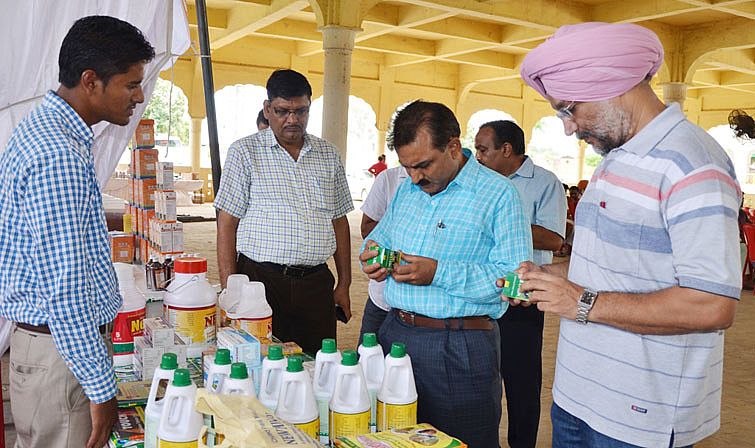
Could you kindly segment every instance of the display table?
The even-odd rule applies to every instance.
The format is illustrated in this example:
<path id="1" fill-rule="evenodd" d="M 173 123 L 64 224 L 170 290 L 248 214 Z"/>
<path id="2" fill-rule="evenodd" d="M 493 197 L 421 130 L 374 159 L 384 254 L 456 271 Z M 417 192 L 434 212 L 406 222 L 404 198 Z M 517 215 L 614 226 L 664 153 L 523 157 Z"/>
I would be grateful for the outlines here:
<path id="1" fill-rule="evenodd" d="M 176 193 L 177 202 L 177 206 L 182 207 L 193 205 L 192 198 L 192 193 L 204 187 L 204 180 L 174 180 L 174 189 Z M 103 193 L 123 199 L 128 200 L 129 193 L 128 188 L 128 179 L 124 178 L 111 178 L 103 190 Z"/>

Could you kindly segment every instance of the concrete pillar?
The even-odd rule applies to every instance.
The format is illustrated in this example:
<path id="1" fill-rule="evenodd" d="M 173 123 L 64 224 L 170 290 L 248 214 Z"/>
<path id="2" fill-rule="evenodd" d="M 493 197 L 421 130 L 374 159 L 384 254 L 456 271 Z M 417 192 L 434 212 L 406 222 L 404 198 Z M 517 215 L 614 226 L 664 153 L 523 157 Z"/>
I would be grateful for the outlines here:
<path id="1" fill-rule="evenodd" d="M 191 117 L 191 127 L 189 143 L 191 152 L 191 167 L 193 172 L 199 172 L 200 168 L 201 140 L 201 130 L 203 117 Z"/>
<path id="2" fill-rule="evenodd" d="M 351 73 L 351 57 L 355 41 L 356 29 L 330 25 L 320 29 L 323 35 L 324 65 L 323 118 L 322 137 L 337 147 L 343 162 L 346 166 L 348 123 L 348 111 Z"/>
<path id="3" fill-rule="evenodd" d="M 671 82 L 662 84 L 663 90 L 663 99 L 664 103 L 668 105 L 673 102 L 679 103 L 681 109 L 684 110 L 684 102 L 686 98 L 687 90 L 687 86 L 685 83 L 677 82 Z"/>
<path id="4" fill-rule="evenodd" d="M 584 170 L 585 156 L 587 145 L 586 141 L 578 140 L 579 146 L 577 161 L 577 181 L 583 180 L 584 175 Z"/>

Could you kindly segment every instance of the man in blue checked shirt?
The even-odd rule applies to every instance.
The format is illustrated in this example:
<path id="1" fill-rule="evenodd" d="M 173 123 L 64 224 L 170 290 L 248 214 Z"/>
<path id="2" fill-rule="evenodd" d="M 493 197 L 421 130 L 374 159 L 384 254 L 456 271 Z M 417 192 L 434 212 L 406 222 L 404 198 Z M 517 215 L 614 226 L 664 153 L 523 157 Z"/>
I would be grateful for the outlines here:
<path id="1" fill-rule="evenodd" d="M 105 445 L 117 416 L 116 391 L 112 363 L 101 333 L 103 326 L 113 320 L 122 302 L 111 261 L 101 195 L 95 176 L 92 148 L 94 134 L 91 127 L 102 120 L 123 126 L 128 123 L 136 105 L 145 101 L 141 85 L 146 64 L 154 58 L 154 49 L 138 29 L 123 21 L 107 16 L 90 16 L 76 21 L 63 40 L 59 57 L 61 87 L 46 94 L 42 103 L 15 128 L 0 161 L 0 315 L 16 323 L 11 337 L 10 374 L 11 407 L 17 433 L 16 447 L 74 447 L 101 448 Z"/>
<path id="2" fill-rule="evenodd" d="M 508 307 L 499 298 L 500 291 L 495 284 L 498 273 L 515 270 L 520 261 L 532 259 L 532 240 L 529 222 L 523 212 L 520 198 L 511 181 L 478 163 L 468 150 L 461 148 L 459 124 L 450 109 L 441 104 L 415 101 L 397 113 L 388 139 L 390 148 L 396 151 L 411 180 L 401 183 L 385 215 L 368 237 L 360 257 L 364 271 L 372 279 L 379 281 L 387 279 L 384 297 L 392 309 L 380 329 L 379 339 L 386 352 L 393 342 L 404 342 L 411 357 L 418 394 L 418 421 L 431 423 L 441 430 L 458 437 L 473 448 L 498 447 L 502 392 L 500 372 L 500 335 L 496 321 Z M 402 263 L 389 272 L 378 264 L 365 264 L 378 253 L 368 249 L 371 244 L 402 251 Z"/>

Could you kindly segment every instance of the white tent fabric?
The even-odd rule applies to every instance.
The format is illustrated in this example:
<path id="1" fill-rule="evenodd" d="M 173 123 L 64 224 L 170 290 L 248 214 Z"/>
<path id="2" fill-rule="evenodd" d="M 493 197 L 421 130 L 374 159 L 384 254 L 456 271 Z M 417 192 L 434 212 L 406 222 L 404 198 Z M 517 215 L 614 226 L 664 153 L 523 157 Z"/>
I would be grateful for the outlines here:
<path id="1" fill-rule="evenodd" d="M 127 1 L 119 0 L 78 0 L 74 2 L 54 0 L 0 0 L 0 60 L 4 63 L 0 69 L 0 152 L 4 150 L 14 128 L 42 99 L 47 91 L 58 87 L 58 55 L 63 38 L 76 19 L 91 15 L 109 15 L 129 22 L 141 30 L 155 48 L 156 57 L 146 68 L 143 84 L 145 102 L 137 106 L 133 117 L 140 117 L 144 111 L 154 88 L 159 72 L 171 66 L 175 60 L 190 47 L 190 37 L 185 6 L 182 0 Z M 104 188 L 139 121 L 133 118 L 127 126 L 119 126 L 108 123 L 94 125 L 95 139 L 94 144 L 95 168 L 100 186 Z M 4 353 L 9 343 L 10 325 L 0 318 L 0 353 Z"/>

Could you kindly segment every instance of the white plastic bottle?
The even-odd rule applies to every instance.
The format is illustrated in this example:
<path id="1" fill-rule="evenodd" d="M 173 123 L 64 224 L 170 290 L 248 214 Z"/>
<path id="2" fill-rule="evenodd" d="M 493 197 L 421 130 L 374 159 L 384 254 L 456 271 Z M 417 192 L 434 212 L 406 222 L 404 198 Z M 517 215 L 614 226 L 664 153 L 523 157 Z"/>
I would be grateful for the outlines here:
<path id="1" fill-rule="evenodd" d="M 242 291 L 240 299 L 234 310 L 228 312 L 227 317 L 231 320 L 231 325 L 239 329 L 246 331 L 254 336 L 263 343 L 272 339 L 272 319 L 273 311 L 266 299 L 264 283 L 251 281 L 242 285 Z"/>
<path id="2" fill-rule="evenodd" d="M 313 387 L 319 411 L 320 419 L 320 442 L 324 445 L 328 446 L 330 442 L 329 435 L 329 405 L 335 384 L 337 369 L 341 361 L 341 354 L 337 351 L 335 339 L 329 339 L 322 340 L 322 348 L 317 352 L 315 360 L 315 367 L 313 381 Z"/>
<path id="3" fill-rule="evenodd" d="M 318 410 L 309 376 L 303 369 L 302 360 L 299 356 L 290 356 L 288 360 L 286 369 L 281 376 L 281 382 L 280 393 L 275 413 L 280 418 L 296 426 L 315 440 L 317 439 L 320 426 Z"/>
<path id="4" fill-rule="evenodd" d="M 211 393 L 220 393 L 223 387 L 223 383 L 227 379 L 231 372 L 231 363 L 230 350 L 222 348 L 216 350 L 214 361 L 210 366 L 207 378 L 206 389 Z"/>
<path id="5" fill-rule="evenodd" d="M 111 339 L 113 346 L 113 363 L 116 370 L 120 368 L 129 368 L 133 366 L 134 336 L 143 336 L 143 321 L 146 316 L 146 297 L 140 293 L 136 287 L 132 265 L 123 263 L 113 263 L 118 279 L 119 291 L 123 299 L 123 303 L 117 314 L 113 323 L 113 330 L 111 334 Z"/>
<path id="6" fill-rule="evenodd" d="M 376 432 L 376 406 L 377 394 L 381 386 L 383 380 L 385 360 L 382 348 L 377 342 L 377 338 L 375 333 L 364 333 L 362 343 L 358 348 L 359 362 L 364 374 L 371 403 L 370 432 Z"/>
<path id="7" fill-rule="evenodd" d="M 178 335 L 188 344 L 203 343 L 211 344 L 216 342 L 216 321 L 217 299 L 215 290 L 206 279 L 207 267 L 207 258 L 189 256 L 177 258 L 174 262 L 174 278 L 164 295 L 164 316 L 166 320 L 175 330 Z"/>
<path id="8" fill-rule="evenodd" d="M 335 386 L 330 403 L 329 424 L 329 435 L 332 440 L 342 437 L 355 437 L 369 432 L 370 410 L 370 400 L 362 368 L 358 365 L 357 352 L 353 350 L 345 350 L 343 354 L 341 363 L 338 367 Z"/>
<path id="9" fill-rule="evenodd" d="M 155 371 L 153 376 L 147 403 L 145 410 L 145 431 L 144 448 L 156 448 L 157 444 L 157 433 L 165 399 L 157 399 L 157 394 L 160 389 L 165 390 L 174 377 L 174 373 L 177 368 L 177 356 L 173 353 L 167 353 L 162 356 L 161 364 Z"/>
<path id="10" fill-rule="evenodd" d="M 174 379 L 168 386 L 164 400 L 163 410 L 160 421 L 158 432 L 158 448 L 197 448 L 203 421 L 202 415 L 195 410 L 196 387 L 191 381 L 188 369 L 177 369 L 174 374 Z"/>
<path id="11" fill-rule="evenodd" d="M 226 287 L 218 297 L 220 318 L 218 322 L 219 327 L 230 325 L 230 319 L 226 316 L 230 312 L 234 312 L 241 298 L 243 285 L 249 282 L 249 277 L 245 274 L 230 274 L 226 281 Z"/>
<path id="12" fill-rule="evenodd" d="M 403 343 L 393 343 L 389 354 L 385 359 L 385 375 L 378 395 L 377 408 L 377 431 L 385 431 L 401 427 L 411 426 L 417 424 L 417 394 L 411 361 Z"/>
<path id="13" fill-rule="evenodd" d="M 282 375 L 286 369 L 287 361 L 284 359 L 282 347 L 278 345 L 269 347 L 267 357 L 262 361 L 259 399 L 269 410 L 275 412 L 279 396 Z"/>
<path id="14" fill-rule="evenodd" d="M 234 395 L 255 396 L 253 380 L 248 375 L 246 364 L 240 362 L 231 364 L 231 369 L 229 377 L 224 380 L 222 387 L 221 393 L 227 395 Z"/>

